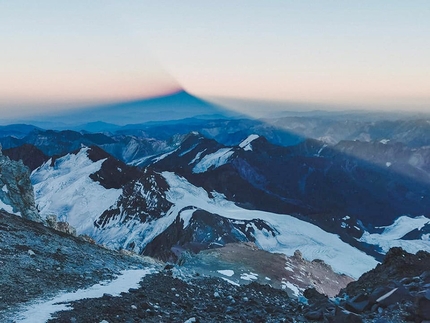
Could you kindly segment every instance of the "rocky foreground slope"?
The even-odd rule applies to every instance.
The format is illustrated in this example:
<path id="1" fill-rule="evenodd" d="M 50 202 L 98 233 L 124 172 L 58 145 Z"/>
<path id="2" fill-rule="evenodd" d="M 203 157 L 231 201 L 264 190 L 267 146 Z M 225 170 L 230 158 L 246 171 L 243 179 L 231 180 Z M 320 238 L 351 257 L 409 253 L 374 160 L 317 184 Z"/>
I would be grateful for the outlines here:
<path id="1" fill-rule="evenodd" d="M 186 282 L 173 277 L 170 270 L 147 276 L 142 280 L 139 287 L 117 297 L 106 295 L 102 298 L 77 301 L 72 304 L 74 310 L 58 313 L 50 322 L 328 322 L 341 323 L 368 322 L 389 323 L 412 322 L 427 323 L 430 317 L 430 254 L 425 252 L 414 255 L 409 254 L 398 248 L 394 248 L 388 255 L 384 263 L 347 288 L 341 298 L 329 299 L 312 289 L 306 290 L 307 305 L 289 297 L 282 291 L 257 283 L 241 286 L 236 286 L 219 279 L 197 277 Z"/>
<path id="2" fill-rule="evenodd" d="M 147 258 L 127 255 L 102 248 L 78 237 L 74 237 L 11 214 L 0 212 L 0 264 L 1 268 L 0 283 L 0 322 L 18 322 L 21 306 L 37 299 L 46 299 L 65 290 L 70 291 L 88 287 L 102 280 L 114 279 L 125 268 L 153 268 L 152 273 L 143 277 L 138 288 L 133 288 L 114 297 L 108 293 L 98 298 L 81 299 L 71 303 L 70 310 L 54 313 L 49 322 L 205 322 L 395 322 L 425 322 L 430 320 L 430 254 L 422 251 L 414 255 L 397 248 L 391 250 L 383 263 L 343 290 L 338 298 L 328 298 L 311 288 L 304 292 L 305 299 L 290 298 L 285 290 L 269 287 L 270 281 L 265 284 L 253 282 L 240 285 L 229 279 L 207 276 L 197 266 L 193 272 L 188 266 L 165 265 Z"/>
<path id="3" fill-rule="evenodd" d="M 150 266 L 157 267 L 157 263 L 150 258 L 134 257 L 106 249 L 77 237 L 52 229 L 35 222 L 1 211 L 0 212 L 0 322 L 12 322 L 14 316 L 10 311 L 27 302 L 43 297 L 48 297 L 56 294 L 61 291 L 74 290 L 91 286 L 103 280 L 109 280 L 117 276 L 121 270 L 129 268 L 142 268 Z"/>

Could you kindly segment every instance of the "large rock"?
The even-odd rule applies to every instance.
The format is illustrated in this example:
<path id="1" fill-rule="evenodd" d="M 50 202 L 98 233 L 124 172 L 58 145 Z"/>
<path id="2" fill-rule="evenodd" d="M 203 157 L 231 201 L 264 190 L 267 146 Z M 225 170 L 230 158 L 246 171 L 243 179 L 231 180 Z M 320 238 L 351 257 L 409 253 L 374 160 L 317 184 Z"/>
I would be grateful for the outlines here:
<path id="1" fill-rule="evenodd" d="M 37 210 L 35 203 L 33 188 L 31 184 L 29 170 L 21 161 L 12 161 L 1 153 L 1 145 L 0 147 L 0 209 L 3 209 L 8 212 L 33 221 L 42 222 L 41 218 Z"/>

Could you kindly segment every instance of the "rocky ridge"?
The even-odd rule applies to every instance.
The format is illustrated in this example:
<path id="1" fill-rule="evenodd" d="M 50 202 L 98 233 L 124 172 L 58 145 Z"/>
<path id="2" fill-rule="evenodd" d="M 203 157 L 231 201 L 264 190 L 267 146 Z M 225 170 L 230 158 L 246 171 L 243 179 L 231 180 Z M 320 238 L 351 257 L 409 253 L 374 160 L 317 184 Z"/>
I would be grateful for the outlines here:
<path id="1" fill-rule="evenodd" d="M 36 208 L 33 190 L 31 185 L 29 169 L 24 165 L 22 161 L 14 161 L 3 155 L 1 151 L 1 145 L 0 148 L 0 208 L 10 212 L 14 213 L 23 217 L 40 223 L 42 220 Z"/>
<path id="2" fill-rule="evenodd" d="M 309 306 L 305 312 L 305 316 L 316 321 L 330 321 L 333 316 L 340 315 L 344 317 L 344 322 L 366 322 L 391 323 L 410 322 L 425 323 L 430 320 L 430 253 L 421 251 L 414 255 L 406 252 L 400 248 L 392 248 L 386 255 L 383 263 L 379 265 L 374 269 L 362 275 L 359 280 L 351 283 L 339 294 L 340 298 L 336 300 L 331 300 L 313 290 L 305 291 L 304 296 L 308 298 Z"/>

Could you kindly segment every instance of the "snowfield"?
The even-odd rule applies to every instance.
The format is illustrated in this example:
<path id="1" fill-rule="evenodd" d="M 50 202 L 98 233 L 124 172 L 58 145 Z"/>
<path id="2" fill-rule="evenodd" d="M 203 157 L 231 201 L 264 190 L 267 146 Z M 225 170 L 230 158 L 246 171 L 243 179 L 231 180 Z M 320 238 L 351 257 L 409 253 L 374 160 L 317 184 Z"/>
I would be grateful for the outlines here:
<path id="1" fill-rule="evenodd" d="M 274 237 L 266 231 L 261 231 L 254 227 L 256 243 L 261 249 L 272 252 L 284 253 L 289 256 L 293 255 L 295 250 L 299 249 L 307 260 L 322 259 L 337 272 L 346 274 L 356 279 L 363 273 L 375 267 L 378 262 L 373 258 L 340 240 L 338 236 L 327 232 L 312 224 L 297 219 L 289 215 L 273 213 L 255 210 L 246 210 L 225 199 L 222 194 L 213 194 L 215 198 L 210 198 L 204 189 L 194 186 L 185 179 L 171 172 L 162 172 L 170 187 L 167 197 L 170 202 L 174 203 L 173 208 L 176 214 L 182 209 L 189 206 L 193 206 L 231 219 L 242 220 L 262 219 L 271 225 L 279 234 Z M 158 222 L 166 219 L 161 219 L 151 224 L 158 228 Z M 171 224 L 174 220 L 174 216 L 171 216 Z M 162 224 L 167 227 L 167 223 Z"/>
<path id="2" fill-rule="evenodd" d="M 194 166 L 193 171 L 195 173 L 202 173 L 207 171 L 210 167 L 216 168 L 221 166 L 225 164 L 234 152 L 231 148 L 222 148 L 217 151 L 213 153 L 209 154 L 205 156 Z"/>
<path id="3" fill-rule="evenodd" d="M 53 168 L 51 166 L 51 159 L 31 173 L 31 180 L 34 187 L 35 199 L 42 217 L 52 214 L 57 215 L 59 221 L 67 221 L 75 228 L 79 234 L 92 234 L 94 226 L 93 221 L 107 209 L 114 204 L 122 193 L 122 189 L 106 189 L 89 177 L 93 173 L 99 171 L 104 161 L 100 160 L 96 162 L 91 161 L 88 157 L 87 152 L 89 148 L 85 147 L 80 150 L 77 154 L 69 154 L 56 160 Z"/>
<path id="4" fill-rule="evenodd" d="M 327 232 L 314 225 L 297 219 L 289 215 L 243 209 L 216 192 L 212 192 L 212 199 L 203 188 L 196 187 L 183 178 L 171 172 L 162 173 L 170 188 L 166 193 L 166 197 L 173 205 L 164 216 L 156 220 L 142 223 L 138 218 L 121 224 L 121 217 L 114 218 L 106 228 L 99 229 L 94 226 L 94 221 L 106 210 L 113 206 L 122 193 L 122 189 L 105 189 L 99 183 L 92 181 L 89 175 L 98 171 L 105 160 L 94 162 L 87 157 L 87 148 L 82 148 L 76 155 L 69 154 L 55 161 L 55 166 L 51 167 L 51 160 L 34 171 L 31 176 L 37 203 L 42 215 L 56 214 L 60 221 L 66 221 L 76 228 L 78 233 L 91 235 L 97 242 L 115 249 L 124 248 L 134 241 L 136 250 L 141 250 L 150 242 L 172 224 L 178 215 L 183 219 L 186 228 L 195 209 L 201 209 L 234 220 L 247 220 L 260 219 L 265 221 L 278 233 L 274 236 L 266 230 L 259 230 L 254 226 L 256 243 L 261 249 L 272 252 L 282 253 L 289 256 L 293 255 L 295 250 L 300 250 L 307 260 L 322 259 L 336 271 L 357 278 L 363 273 L 375 267 L 377 263 L 375 259 L 340 240 L 339 236 Z M 219 167 L 234 153 L 229 147 L 203 157 L 194 168 L 194 172 L 200 172 L 212 167 Z M 244 148 L 248 146 L 256 137 L 251 135 L 243 143 Z"/>
<path id="5" fill-rule="evenodd" d="M 154 221 L 141 223 L 138 219 L 119 224 L 120 217 L 112 220 L 108 227 L 101 230 L 94 227 L 94 221 L 106 210 L 115 204 L 121 193 L 122 189 L 105 189 L 98 183 L 91 180 L 89 175 L 99 170 L 104 160 L 93 162 L 87 156 L 87 148 L 83 148 L 77 155 L 69 154 L 57 160 L 52 168 L 49 161 L 34 171 L 31 177 L 35 191 L 36 200 L 42 215 L 56 214 L 61 221 L 67 221 L 76 228 L 79 234 L 88 234 L 98 242 L 114 249 L 120 249 L 135 241 L 135 249 L 142 249 L 157 236 L 173 223 L 178 214 L 184 221 L 184 225 L 187 226 L 194 210 L 198 208 L 233 220 L 247 220 L 260 219 L 266 221 L 278 234 L 274 237 L 267 231 L 254 228 L 256 243 L 263 250 L 293 255 L 295 250 L 300 250 L 307 260 L 321 259 L 333 267 L 336 272 L 343 273 L 355 278 L 376 266 L 377 261 L 373 258 L 345 243 L 336 235 L 328 233 L 316 226 L 287 215 L 240 208 L 221 194 L 212 191 L 212 199 L 204 189 L 194 186 L 185 179 L 171 172 L 161 173 L 171 188 L 166 193 L 166 197 L 173 205 L 166 215 Z M 195 166 L 202 171 L 208 167 L 220 165 L 233 152 L 228 149 L 222 149 L 217 152 L 206 156 Z"/>
<path id="6" fill-rule="evenodd" d="M 425 234 L 421 240 L 402 240 L 401 238 L 410 232 L 421 229 L 425 224 L 430 224 L 430 220 L 424 216 L 414 218 L 403 216 L 397 219 L 392 225 L 385 227 L 383 232 L 379 234 L 378 233 L 372 234 L 365 232 L 359 241 L 379 246 L 385 254 L 391 247 L 400 247 L 407 251 L 407 252 L 415 254 L 418 250 L 423 250 L 430 252 L 430 236 Z"/>

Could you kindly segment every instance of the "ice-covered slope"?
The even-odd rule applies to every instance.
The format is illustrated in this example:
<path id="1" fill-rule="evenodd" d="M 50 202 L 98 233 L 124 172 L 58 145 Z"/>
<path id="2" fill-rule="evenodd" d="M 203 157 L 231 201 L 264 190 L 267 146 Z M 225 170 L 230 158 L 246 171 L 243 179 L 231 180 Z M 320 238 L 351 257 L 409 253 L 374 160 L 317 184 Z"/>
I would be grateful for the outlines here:
<path id="1" fill-rule="evenodd" d="M 241 208 L 232 202 L 227 200 L 224 195 L 213 192 L 209 194 L 202 188 L 194 186 L 185 179 L 172 172 L 157 173 L 150 170 L 137 174 L 136 178 L 118 188 L 107 188 L 103 186 L 103 177 L 110 173 L 100 171 L 106 159 L 94 159 L 95 152 L 88 148 L 82 148 L 78 153 L 66 155 L 54 161 L 50 160 L 32 173 L 32 177 L 37 203 L 42 215 L 56 214 L 61 221 L 66 221 L 76 228 L 79 234 L 88 234 L 99 242 L 116 249 L 128 249 L 140 252 L 179 218 L 183 223 L 184 228 L 189 225 L 196 210 L 205 211 L 214 222 L 220 219 L 236 231 L 227 234 L 242 235 L 244 241 L 251 239 L 261 248 L 268 251 L 293 255 L 295 250 L 299 249 L 307 260 L 321 259 L 333 267 L 335 271 L 357 278 L 364 272 L 374 267 L 377 262 L 371 257 L 340 240 L 338 236 L 324 231 L 316 226 L 288 215 Z"/>
<path id="2" fill-rule="evenodd" d="M 212 192 L 210 197 L 204 189 L 190 184 L 186 179 L 171 172 L 163 172 L 162 174 L 169 187 L 164 197 L 171 203 L 171 207 L 166 211 L 164 216 L 142 220 L 140 216 L 126 217 L 122 207 L 118 207 L 118 212 L 100 225 L 96 232 L 96 240 L 115 248 L 131 248 L 140 253 L 150 243 L 172 225 L 179 217 L 184 229 L 188 226 L 195 211 L 203 210 L 211 214 L 218 215 L 234 224 L 245 221 L 258 220 L 267 226 L 257 227 L 256 222 L 247 222 L 246 227 L 243 232 L 251 232 L 257 245 L 264 250 L 292 255 L 298 249 L 302 251 L 304 257 L 309 260 L 321 259 L 333 267 L 335 271 L 357 278 L 364 272 L 371 269 L 378 263 L 371 257 L 340 240 L 338 236 L 326 232 L 314 225 L 297 219 L 289 215 L 244 209 L 225 199 L 223 195 Z M 219 222 L 219 218 L 214 216 L 214 221 Z M 147 195 L 145 191 L 136 194 Z M 244 236 L 246 234 L 238 232 Z"/>
<path id="3" fill-rule="evenodd" d="M 67 221 L 75 228 L 79 234 L 91 234 L 94 227 L 93 222 L 99 216 L 108 208 L 115 203 L 123 189 L 106 189 L 99 183 L 92 180 L 89 176 L 100 170 L 102 165 L 105 160 L 103 159 L 94 162 L 88 156 L 89 148 L 84 147 L 77 154 L 68 154 L 58 159 L 51 166 L 52 158 L 34 171 L 31 176 L 31 180 L 34 187 L 36 202 L 42 216 L 53 214 L 57 215 L 60 221 Z"/>
<path id="4" fill-rule="evenodd" d="M 245 220 L 260 219 L 266 221 L 278 234 L 274 237 L 267 231 L 254 228 L 256 243 L 262 249 L 273 252 L 279 252 L 292 256 L 298 248 L 306 259 L 321 259 L 333 267 L 335 271 L 347 274 L 357 278 L 364 272 L 374 267 L 377 263 L 373 258 L 341 241 L 338 236 L 326 232 L 316 226 L 287 215 L 240 208 L 233 203 L 225 199 L 222 195 L 213 193 L 214 198 L 210 198 L 205 190 L 194 186 L 183 178 L 169 172 L 164 172 L 163 175 L 166 179 L 170 187 L 168 198 L 177 211 L 191 206 L 235 220 Z M 182 217 L 186 226 L 190 212 L 183 212 Z"/>
<path id="5" fill-rule="evenodd" d="M 409 234 L 413 233 L 414 231 L 418 233 L 426 226 L 430 226 L 430 219 L 424 216 L 414 218 L 403 216 L 397 219 L 392 225 L 383 227 L 384 230 L 380 233 L 374 233 L 364 232 L 363 236 L 360 239 L 360 241 L 370 244 L 379 246 L 384 254 L 391 248 L 396 247 L 400 247 L 410 253 L 415 253 L 421 250 L 430 251 L 430 235 L 427 231 L 419 234 L 420 240 L 417 236 L 411 239 L 403 239 Z"/>

